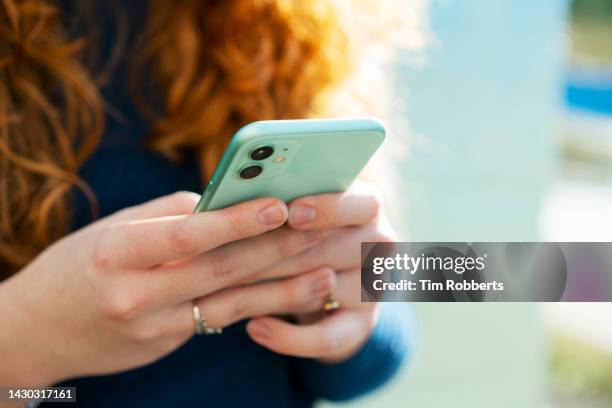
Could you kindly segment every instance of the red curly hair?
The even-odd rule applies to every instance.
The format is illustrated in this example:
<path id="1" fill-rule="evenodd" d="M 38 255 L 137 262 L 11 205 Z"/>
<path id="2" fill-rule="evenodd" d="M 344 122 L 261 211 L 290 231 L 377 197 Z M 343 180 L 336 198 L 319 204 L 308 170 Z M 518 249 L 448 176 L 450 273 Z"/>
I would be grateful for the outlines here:
<path id="1" fill-rule="evenodd" d="M 190 149 L 199 156 L 203 177 L 210 175 L 230 136 L 241 126 L 256 120 L 307 117 L 320 106 L 326 95 L 346 77 L 353 65 L 352 49 L 336 3 L 326 0 L 150 0 L 145 31 L 140 36 L 132 64 L 131 86 L 135 100 L 152 123 L 152 131 L 147 140 L 151 148 L 174 160 L 180 159 L 181 152 Z M 95 210 L 95 196 L 77 174 L 79 169 L 96 147 L 103 133 L 105 118 L 99 87 L 104 75 L 95 75 L 86 62 L 88 51 L 96 48 L 94 31 L 73 39 L 67 32 L 62 8 L 53 0 L 0 0 L 0 278 L 8 276 L 23 267 L 43 249 L 68 232 L 70 208 L 68 194 L 74 187 L 86 194 Z M 162 97 L 162 106 L 147 105 L 141 81 L 144 77 L 153 79 Z M 75 12 L 85 14 L 93 2 L 76 2 Z"/>

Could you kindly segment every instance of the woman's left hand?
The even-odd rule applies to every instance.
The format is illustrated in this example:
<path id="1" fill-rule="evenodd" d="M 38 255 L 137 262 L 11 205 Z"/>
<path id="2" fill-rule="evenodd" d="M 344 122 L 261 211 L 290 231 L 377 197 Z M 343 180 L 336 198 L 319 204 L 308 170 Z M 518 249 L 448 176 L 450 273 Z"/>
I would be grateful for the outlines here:
<path id="1" fill-rule="evenodd" d="M 329 266 L 337 272 L 337 280 L 335 298 L 339 303 L 339 309 L 327 314 L 322 314 L 323 302 L 313 313 L 297 316 L 298 324 L 293 324 L 279 318 L 266 316 L 252 319 L 247 326 L 247 331 L 253 340 L 259 344 L 281 354 L 319 359 L 324 362 L 333 363 L 348 359 L 361 349 L 368 338 L 377 320 L 377 303 L 361 303 L 360 258 L 361 242 L 384 242 L 393 241 L 394 234 L 384 216 L 379 192 L 372 184 L 358 181 L 345 193 L 310 196 L 297 199 L 289 204 L 289 224 L 292 228 L 302 230 L 318 229 L 327 231 L 326 239 L 319 245 L 289 260 L 280 263 L 251 277 L 251 281 L 299 274 L 321 266 Z"/>

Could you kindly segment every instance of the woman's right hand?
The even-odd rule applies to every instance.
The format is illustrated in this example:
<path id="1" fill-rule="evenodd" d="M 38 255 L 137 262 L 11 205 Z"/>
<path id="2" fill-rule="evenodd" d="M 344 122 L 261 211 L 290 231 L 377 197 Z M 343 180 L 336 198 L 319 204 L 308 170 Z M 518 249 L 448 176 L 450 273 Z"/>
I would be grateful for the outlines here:
<path id="1" fill-rule="evenodd" d="M 156 360 L 180 346 L 194 333 L 193 302 L 202 305 L 202 312 L 212 326 L 225 325 L 244 318 L 277 313 L 289 313 L 311 308 L 333 291 L 335 273 L 327 267 L 287 279 L 242 287 L 235 285 L 257 271 L 303 252 L 319 243 L 323 238 L 321 231 L 298 231 L 285 227 L 279 228 L 287 220 L 287 208 L 281 201 L 271 198 L 258 199 L 221 210 L 191 214 L 199 196 L 191 193 L 178 193 L 123 210 L 69 235 L 49 247 L 20 272 L 0 285 L 1 334 L 0 359 L 3 368 L 0 374 L 0 384 L 9 386 L 42 386 L 72 377 L 117 372 L 140 366 Z"/>

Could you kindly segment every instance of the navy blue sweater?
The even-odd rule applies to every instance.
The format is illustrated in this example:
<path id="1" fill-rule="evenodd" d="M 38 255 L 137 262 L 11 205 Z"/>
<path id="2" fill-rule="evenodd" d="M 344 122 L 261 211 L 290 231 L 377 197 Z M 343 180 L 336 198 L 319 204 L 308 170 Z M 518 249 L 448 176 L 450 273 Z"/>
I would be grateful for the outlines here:
<path id="1" fill-rule="evenodd" d="M 348 361 L 334 365 L 324 365 L 313 360 L 289 357 L 273 353 L 253 342 L 245 332 L 245 321 L 230 326 L 219 336 L 199 336 L 193 338 L 173 353 L 150 365 L 114 375 L 74 379 L 63 384 L 77 387 L 77 406 L 96 407 L 217 406 L 309 407 L 318 399 L 344 400 L 356 397 L 381 385 L 398 369 L 411 347 L 414 330 L 409 310 L 403 307 L 388 305 L 382 308 L 380 319 L 365 347 Z M 108 105 L 107 126 L 102 143 L 81 171 L 81 175 L 96 193 L 102 216 L 179 190 L 200 192 L 204 183 L 200 178 L 195 159 L 188 156 L 180 163 L 171 162 L 143 146 L 142 139 L 148 129 L 148 123 L 141 117 L 126 90 L 126 75 L 130 52 L 129 48 L 110 81 L 101 91 Z M 84 197 L 74 193 L 74 229 L 90 223 L 88 206 Z M 145 7 L 137 1 L 124 2 L 127 8 L 132 29 L 142 27 Z M 103 37 L 102 52 L 111 48 L 112 39 Z M 106 350 L 107 358 L 113 359 L 113 350 Z"/>

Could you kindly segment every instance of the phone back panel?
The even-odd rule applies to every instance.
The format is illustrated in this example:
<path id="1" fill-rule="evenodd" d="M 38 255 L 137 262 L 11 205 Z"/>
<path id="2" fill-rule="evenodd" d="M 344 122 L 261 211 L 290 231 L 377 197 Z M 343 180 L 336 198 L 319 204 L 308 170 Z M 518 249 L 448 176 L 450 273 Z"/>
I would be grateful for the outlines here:
<path id="1" fill-rule="evenodd" d="M 384 140 L 385 132 L 384 125 L 375 119 L 364 118 L 360 119 L 286 120 L 255 122 L 240 129 L 232 139 L 203 194 L 196 211 L 212 210 L 226 207 L 244 201 L 262 197 L 276 197 L 286 202 L 302 196 L 330 192 L 340 192 L 346 190 Z M 253 164 L 260 164 L 264 168 L 259 176 L 249 179 L 242 179 L 239 174 L 242 169 Z M 272 146 L 275 152 L 269 157 L 259 161 L 251 159 L 250 154 L 253 150 L 262 146 Z"/>

